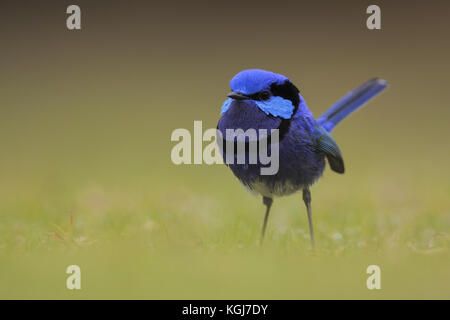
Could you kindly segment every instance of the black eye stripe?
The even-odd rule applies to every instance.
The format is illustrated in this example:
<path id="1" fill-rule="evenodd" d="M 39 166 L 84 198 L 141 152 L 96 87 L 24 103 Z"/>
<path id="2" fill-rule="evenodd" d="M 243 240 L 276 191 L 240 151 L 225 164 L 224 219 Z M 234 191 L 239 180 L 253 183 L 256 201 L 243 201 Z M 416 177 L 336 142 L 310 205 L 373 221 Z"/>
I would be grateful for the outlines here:
<path id="1" fill-rule="evenodd" d="M 278 96 L 291 101 L 294 106 L 294 113 L 296 112 L 300 102 L 299 91 L 297 87 L 288 80 L 281 84 L 271 84 L 270 91 L 266 90 L 257 92 L 248 96 L 250 99 L 258 101 L 263 101 L 267 100 L 271 96 Z M 263 99 L 263 96 L 266 92 L 270 95 L 265 99 Z"/>
<path id="2" fill-rule="evenodd" d="M 269 99 L 271 95 L 270 92 L 266 91 L 264 91 L 260 93 L 260 98 L 261 100 L 265 100 Z"/>
<path id="3" fill-rule="evenodd" d="M 271 93 L 269 91 L 265 90 L 263 91 L 257 92 L 253 94 L 247 96 L 250 98 L 250 99 L 259 101 L 263 101 L 268 99 L 269 98 L 270 98 Z M 263 95 L 267 93 L 268 95 L 266 99 L 263 99 Z"/>
<path id="4" fill-rule="evenodd" d="M 271 85 L 271 91 L 274 96 L 279 96 L 283 98 L 291 101 L 294 106 L 295 107 L 294 112 L 295 113 L 300 103 L 299 92 L 298 88 L 289 81 L 288 80 L 281 84 L 275 84 L 275 83 Z"/>

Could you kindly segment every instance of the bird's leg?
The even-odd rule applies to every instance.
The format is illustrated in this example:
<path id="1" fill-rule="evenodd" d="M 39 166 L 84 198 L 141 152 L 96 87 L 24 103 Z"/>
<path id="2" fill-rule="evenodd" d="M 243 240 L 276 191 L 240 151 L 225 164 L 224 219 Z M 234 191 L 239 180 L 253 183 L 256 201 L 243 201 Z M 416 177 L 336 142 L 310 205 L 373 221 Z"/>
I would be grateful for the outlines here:
<path id="1" fill-rule="evenodd" d="M 311 195 L 310 191 L 308 187 L 305 187 L 303 190 L 303 199 L 305 203 L 307 210 L 309 225 L 310 235 L 312 247 L 313 249 L 315 245 L 314 239 L 314 235 L 312 219 L 311 204 Z"/>
<path id="2" fill-rule="evenodd" d="M 269 214 L 271 206 L 273 202 L 273 200 L 272 198 L 263 196 L 263 202 L 266 207 L 266 210 L 263 224 L 261 233 L 260 244 L 262 244 L 264 237 L 268 219 Z"/>

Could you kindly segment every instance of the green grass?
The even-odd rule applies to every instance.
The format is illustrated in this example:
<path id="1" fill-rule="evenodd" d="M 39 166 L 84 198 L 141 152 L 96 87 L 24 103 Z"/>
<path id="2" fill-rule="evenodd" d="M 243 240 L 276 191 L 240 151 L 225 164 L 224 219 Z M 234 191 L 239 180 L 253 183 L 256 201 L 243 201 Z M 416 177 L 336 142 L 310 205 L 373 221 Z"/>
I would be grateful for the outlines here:
<path id="1" fill-rule="evenodd" d="M 433 198 L 425 197 L 421 184 L 412 184 L 401 172 L 394 176 L 384 168 L 372 168 L 377 172 L 365 173 L 355 165 L 358 175 L 350 173 L 341 177 L 329 172 L 312 190 L 317 249 L 311 251 L 305 210 L 300 195 L 277 199 L 274 204 L 264 245 L 260 247 L 258 243 L 263 214 L 262 202 L 241 187 L 226 167 L 218 166 L 167 167 L 158 174 L 140 176 L 134 175 L 140 168 L 130 169 L 131 178 L 120 173 L 85 172 L 81 177 L 69 172 L 50 182 L 38 177 L 4 181 L 2 185 L 0 240 L 0 297 L 4 299 L 27 298 L 89 298 L 162 299 L 169 298 L 238 299 L 367 298 L 371 299 L 412 298 L 450 298 L 449 219 L 447 190 L 433 193 Z M 80 265 L 82 273 L 82 291 L 70 291 L 65 288 L 66 267 L 72 264 Z M 366 289 L 366 267 L 372 264 L 380 265 L 382 274 L 381 291 Z M 424 183 L 435 178 L 418 177 Z M 97 178 L 87 184 L 89 175 Z"/>
<path id="2" fill-rule="evenodd" d="M 261 199 L 252 195 L 243 188 L 225 166 L 174 166 L 170 160 L 170 134 L 174 128 L 192 128 L 194 118 L 204 120 L 204 129 L 217 125 L 217 94 L 213 93 L 200 105 L 178 106 L 167 100 L 150 101 L 153 96 L 145 90 L 147 83 L 140 80 L 141 87 L 127 87 L 123 96 L 108 95 L 109 86 L 105 84 L 101 95 L 96 92 L 102 81 L 97 81 L 86 94 L 78 94 L 68 106 L 66 99 L 72 92 L 48 89 L 32 100 L 11 87 L 6 90 L 5 105 L 10 106 L 0 118 L 0 144 L 3 150 L 0 160 L 0 298 L 144 298 L 256 299 L 345 298 L 389 299 L 394 298 L 450 298 L 450 172 L 448 168 L 449 150 L 442 141 L 448 134 L 448 99 L 436 100 L 430 118 L 423 118 L 421 99 L 407 95 L 411 90 L 389 90 L 380 101 L 355 114 L 333 133 L 344 155 L 346 174 L 338 175 L 327 169 L 324 176 L 311 190 L 317 249 L 313 252 L 310 247 L 306 213 L 300 194 L 275 200 L 263 247 L 258 245 L 264 209 Z M 82 274 L 82 291 L 69 291 L 65 286 L 67 265 L 79 264 Z M 373 263 L 381 267 L 381 290 L 368 290 L 366 268 Z M 310 92 L 311 108 L 319 115 L 318 105 L 328 105 L 327 101 L 317 102 L 323 91 Z M 388 77 L 395 84 L 409 79 Z M 161 113 L 154 113 L 153 105 L 161 105 Z M 332 90 L 345 92 L 346 85 Z M 405 121 L 405 108 L 411 111 Z"/>
<path id="3" fill-rule="evenodd" d="M 2 31 L 2 76 L 0 82 L 0 299 L 30 298 L 195 298 L 212 299 L 387 298 L 450 298 L 450 149 L 448 145 L 450 112 L 448 82 L 450 47 L 448 43 L 448 10 L 442 5 L 407 8 L 397 1 L 383 4 L 383 30 L 369 32 L 364 26 L 364 1 L 354 5 L 282 6 L 272 1 L 273 7 L 242 5 L 232 24 L 223 11 L 212 5 L 178 10 L 170 2 L 168 8 L 109 4 L 107 13 L 97 0 L 83 3 L 83 31 L 69 32 L 64 28 L 64 9 L 51 5 L 45 11 L 39 1 L 39 13 L 22 5 L 8 7 Z M 264 209 L 261 199 L 246 192 L 225 166 L 175 166 L 170 162 L 171 132 L 178 127 L 192 130 L 194 120 L 203 120 L 203 129 L 215 128 L 231 77 L 242 69 L 257 67 L 285 74 L 297 85 L 314 115 L 319 116 L 341 96 L 369 78 L 378 76 L 390 81 L 389 89 L 344 121 L 333 133 L 345 159 L 346 173 L 341 176 L 326 170 L 325 175 L 311 190 L 317 249 L 311 251 L 306 213 L 300 194 L 274 201 L 264 245 L 258 245 Z M 67 265 L 79 264 L 82 274 L 82 291 L 66 290 Z M 381 267 L 381 291 L 366 289 L 366 268 L 373 263 Z M 260 20 L 269 16 L 271 23 L 261 27 Z M 229 41 L 238 33 L 238 46 Z M 120 31 L 112 28 L 120 21 Z"/>

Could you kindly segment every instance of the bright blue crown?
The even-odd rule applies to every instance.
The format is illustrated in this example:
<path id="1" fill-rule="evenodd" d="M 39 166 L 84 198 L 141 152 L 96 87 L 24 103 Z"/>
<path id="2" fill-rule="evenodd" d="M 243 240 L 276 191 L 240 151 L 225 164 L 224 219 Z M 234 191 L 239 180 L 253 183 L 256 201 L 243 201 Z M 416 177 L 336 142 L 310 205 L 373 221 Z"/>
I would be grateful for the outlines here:
<path id="1" fill-rule="evenodd" d="M 235 75 L 230 82 L 230 87 L 232 91 L 239 92 L 248 95 L 250 95 L 260 91 L 269 89 L 271 84 L 275 83 L 277 84 L 281 84 L 288 80 L 289 82 L 289 79 L 283 75 L 259 69 L 251 69 L 247 70 L 244 70 Z"/>

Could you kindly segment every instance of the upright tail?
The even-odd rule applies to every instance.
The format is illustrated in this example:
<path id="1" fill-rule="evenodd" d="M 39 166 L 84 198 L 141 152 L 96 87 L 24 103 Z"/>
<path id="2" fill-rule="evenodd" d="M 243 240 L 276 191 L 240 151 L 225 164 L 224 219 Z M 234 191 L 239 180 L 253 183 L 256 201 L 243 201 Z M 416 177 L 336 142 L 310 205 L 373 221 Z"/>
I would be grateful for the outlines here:
<path id="1" fill-rule="evenodd" d="M 386 80 L 376 78 L 366 82 L 347 94 L 338 101 L 317 119 L 318 123 L 329 132 L 343 119 L 351 113 L 362 106 L 371 99 L 386 88 L 388 84 Z"/>

